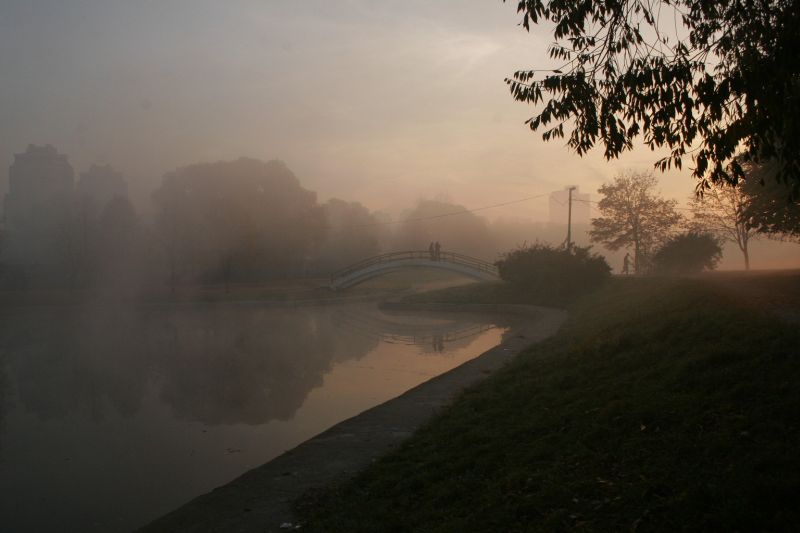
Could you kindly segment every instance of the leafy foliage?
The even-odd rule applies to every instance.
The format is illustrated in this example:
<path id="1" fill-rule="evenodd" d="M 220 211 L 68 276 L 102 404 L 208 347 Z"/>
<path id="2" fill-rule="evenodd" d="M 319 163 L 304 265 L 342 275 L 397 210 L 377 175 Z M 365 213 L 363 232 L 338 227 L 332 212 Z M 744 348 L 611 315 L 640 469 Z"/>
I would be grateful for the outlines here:
<path id="1" fill-rule="evenodd" d="M 791 185 L 780 182 L 776 177 L 777 169 L 775 163 L 767 163 L 758 165 L 749 164 L 744 166 L 748 178 L 742 185 L 742 191 L 745 197 L 744 216 L 750 226 L 755 228 L 760 232 L 776 238 L 787 238 L 800 241 L 800 182 Z"/>
<path id="2" fill-rule="evenodd" d="M 680 169 L 690 151 L 695 165 L 693 171 L 703 188 L 710 182 L 736 182 L 745 176 L 735 153 L 743 146 L 746 162 L 777 158 L 779 178 L 800 183 L 800 57 L 796 52 L 800 44 L 800 11 L 795 0 L 765 0 L 761 2 L 686 0 L 590 0 L 572 3 L 559 0 L 518 0 L 517 8 L 526 31 L 533 24 L 552 23 L 554 40 L 548 55 L 564 64 L 554 70 L 519 70 L 507 82 L 515 100 L 544 105 L 536 116 L 526 121 L 532 130 L 543 130 L 543 140 L 564 137 L 564 123 L 575 123 L 567 144 L 581 155 L 601 142 L 607 159 L 614 158 L 633 147 L 633 140 L 641 135 L 651 149 L 666 147 L 671 154 L 655 163 L 661 170 L 674 166 Z"/>
<path id="3" fill-rule="evenodd" d="M 544 303 L 554 303 L 559 304 L 597 288 L 610 276 L 610 267 L 602 256 L 591 254 L 589 248 L 573 247 L 568 250 L 537 243 L 533 246 L 520 248 L 507 253 L 497 264 L 501 278 L 523 291 L 538 295 Z"/>
<path id="4" fill-rule="evenodd" d="M 156 226 L 167 255 L 172 283 L 186 273 L 215 280 L 246 279 L 261 279 L 301 272 L 309 252 L 323 237 L 325 228 L 322 211 L 316 201 L 316 194 L 303 188 L 293 173 L 280 161 L 263 162 L 253 159 L 241 158 L 235 161 L 197 164 L 179 168 L 165 175 L 161 186 L 153 195 L 157 207 Z"/>
<path id="5" fill-rule="evenodd" d="M 601 216 L 592 220 L 591 241 L 605 244 L 611 250 L 634 247 L 634 270 L 638 273 L 642 271 L 652 251 L 667 239 L 673 229 L 681 220 L 681 216 L 675 211 L 676 201 L 661 198 L 654 190 L 657 182 L 652 173 L 627 172 L 617 175 L 612 183 L 603 185 L 598 191 L 603 197 L 598 204 Z"/>
<path id="6" fill-rule="evenodd" d="M 711 234 L 691 231 L 684 234 L 675 236 L 665 243 L 656 253 L 653 258 L 653 264 L 656 272 L 677 274 L 696 273 L 706 270 L 713 270 L 721 258 L 722 250 L 718 241 Z"/>
<path id="7" fill-rule="evenodd" d="M 380 252 L 379 237 L 380 227 L 375 216 L 364 206 L 357 202 L 348 202 L 334 197 L 322 205 L 322 209 L 327 229 L 327 234 L 324 241 L 315 252 L 312 267 L 316 272 L 328 274 L 363 259 L 376 255 Z"/>
<path id="8" fill-rule="evenodd" d="M 437 200 L 420 200 L 414 208 L 402 212 L 401 219 L 406 221 L 397 228 L 393 245 L 395 249 L 427 249 L 431 241 L 438 241 L 444 250 L 453 250 L 476 257 L 490 260 L 496 257 L 492 234 L 486 219 L 468 210 L 465 206 Z M 448 216 L 456 212 L 460 216 Z"/>

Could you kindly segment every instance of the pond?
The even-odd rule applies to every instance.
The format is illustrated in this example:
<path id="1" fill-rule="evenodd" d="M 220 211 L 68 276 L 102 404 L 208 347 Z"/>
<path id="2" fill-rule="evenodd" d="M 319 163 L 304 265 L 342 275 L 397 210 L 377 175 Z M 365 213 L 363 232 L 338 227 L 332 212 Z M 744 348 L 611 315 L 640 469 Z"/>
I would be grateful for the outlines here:
<path id="1" fill-rule="evenodd" d="M 500 342 L 509 329 L 491 318 L 468 315 L 386 315 L 372 303 L 288 308 L 270 308 L 252 304 L 179 306 L 56 308 L 4 311 L 0 319 L 0 529 L 11 531 L 129 531 L 271 459 L 333 425 L 397 395 L 476 356 Z"/>

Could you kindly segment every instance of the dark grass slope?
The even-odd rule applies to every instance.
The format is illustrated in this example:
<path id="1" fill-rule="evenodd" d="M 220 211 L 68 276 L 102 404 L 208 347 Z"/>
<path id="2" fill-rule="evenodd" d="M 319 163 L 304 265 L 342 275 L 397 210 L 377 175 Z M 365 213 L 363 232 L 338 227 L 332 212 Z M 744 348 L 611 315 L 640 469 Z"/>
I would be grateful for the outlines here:
<path id="1" fill-rule="evenodd" d="M 570 321 L 556 337 L 529 350 L 481 385 L 473 388 L 399 449 L 351 481 L 298 502 L 298 511 L 311 531 L 564 531 L 568 530 L 707 531 L 796 530 L 800 521 L 800 339 L 795 328 L 716 292 L 700 281 L 618 280 L 572 307 Z"/>

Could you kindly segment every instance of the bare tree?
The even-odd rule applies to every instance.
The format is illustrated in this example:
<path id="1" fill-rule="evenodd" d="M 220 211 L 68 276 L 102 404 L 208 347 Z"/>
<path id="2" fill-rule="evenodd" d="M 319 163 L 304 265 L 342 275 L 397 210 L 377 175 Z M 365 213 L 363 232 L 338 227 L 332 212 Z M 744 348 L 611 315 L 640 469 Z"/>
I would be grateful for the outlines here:
<path id="1" fill-rule="evenodd" d="M 634 247 L 634 269 L 637 274 L 641 272 L 645 261 L 655 249 L 669 237 L 682 218 L 675 210 L 676 201 L 662 198 L 654 189 L 658 182 L 652 172 L 625 171 L 617 175 L 612 183 L 604 184 L 598 191 L 603 197 L 597 204 L 602 216 L 592 219 L 591 241 L 603 244 L 612 250 Z"/>
<path id="2" fill-rule="evenodd" d="M 710 232 L 720 239 L 735 243 L 743 254 L 746 270 L 750 270 L 749 247 L 749 241 L 760 238 L 758 232 L 749 222 L 746 212 L 747 204 L 747 199 L 740 186 L 714 186 L 704 191 L 702 196 L 693 196 L 691 206 L 693 215 L 692 226 L 703 231 Z"/>

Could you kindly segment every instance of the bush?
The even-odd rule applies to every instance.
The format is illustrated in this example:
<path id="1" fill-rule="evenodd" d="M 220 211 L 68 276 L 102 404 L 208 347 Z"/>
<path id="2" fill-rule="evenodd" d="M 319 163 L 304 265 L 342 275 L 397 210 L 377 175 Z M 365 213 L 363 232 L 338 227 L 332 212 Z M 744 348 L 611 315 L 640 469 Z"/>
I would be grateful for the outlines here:
<path id="1" fill-rule="evenodd" d="M 653 258 L 653 268 L 657 273 L 678 274 L 698 273 L 704 270 L 713 270 L 722 256 L 722 249 L 716 238 L 710 234 L 691 231 L 690 232 L 673 237 L 664 244 L 656 253 Z"/>
<path id="2" fill-rule="evenodd" d="M 509 252 L 496 264 L 502 279 L 522 290 L 536 294 L 538 299 L 548 303 L 563 303 L 597 288 L 610 276 L 611 268 L 602 256 L 590 253 L 590 248 L 575 247 L 570 250 L 556 248 L 538 243 L 532 246 L 520 248 Z"/>

